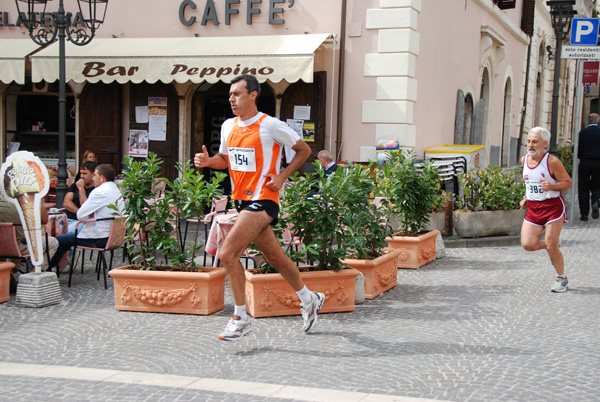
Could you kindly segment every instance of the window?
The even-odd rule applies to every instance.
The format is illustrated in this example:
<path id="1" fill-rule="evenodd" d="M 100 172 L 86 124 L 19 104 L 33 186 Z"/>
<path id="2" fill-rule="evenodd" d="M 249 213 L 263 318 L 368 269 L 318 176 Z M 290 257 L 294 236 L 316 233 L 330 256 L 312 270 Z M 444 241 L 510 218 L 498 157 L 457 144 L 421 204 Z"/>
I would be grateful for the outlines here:
<path id="1" fill-rule="evenodd" d="M 500 9 L 504 10 L 505 9 L 511 9 L 515 8 L 516 4 L 516 0 L 493 0 L 493 3 L 497 5 Z"/>

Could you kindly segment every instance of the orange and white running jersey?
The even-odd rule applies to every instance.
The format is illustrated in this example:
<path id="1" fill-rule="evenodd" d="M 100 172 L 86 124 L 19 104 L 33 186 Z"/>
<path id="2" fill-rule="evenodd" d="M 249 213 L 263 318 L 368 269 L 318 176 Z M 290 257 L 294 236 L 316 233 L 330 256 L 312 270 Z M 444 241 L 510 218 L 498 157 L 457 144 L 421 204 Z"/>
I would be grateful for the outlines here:
<path id="1" fill-rule="evenodd" d="M 269 178 L 265 177 L 266 174 L 279 174 L 281 161 L 281 153 L 283 145 L 292 148 L 301 137 L 286 124 L 280 120 L 260 112 L 249 120 L 242 121 L 237 117 L 226 120 L 221 127 L 221 141 L 219 152 L 229 157 L 229 169 L 232 185 L 232 196 L 234 200 L 254 201 L 259 200 L 271 200 L 279 204 L 279 192 L 274 192 L 266 187 Z"/>

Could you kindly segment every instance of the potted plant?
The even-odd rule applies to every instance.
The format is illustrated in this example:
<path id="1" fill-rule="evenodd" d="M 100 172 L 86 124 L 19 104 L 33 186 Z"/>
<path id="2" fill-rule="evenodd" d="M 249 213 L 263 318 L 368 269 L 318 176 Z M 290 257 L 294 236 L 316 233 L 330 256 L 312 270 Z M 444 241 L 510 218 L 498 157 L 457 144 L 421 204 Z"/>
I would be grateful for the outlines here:
<path id="1" fill-rule="evenodd" d="M 108 274 L 114 279 L 115 305 L 116 310 L 165 312 L 196 314 L 210 314 L 224 308 L 224 285 L 226 273 L 223 268 L 197 267 L 195 258 L 202 245 L 198 243 L 198 229 L 191 244 L 181 244 L 179 226 L 181 216 L 200 216 L 221 193 L 217 186 L 225 175 L 219 173 L 209 182 L 191 167 L 190 161 L 176 164 L 180 176 L 172 182 L 159 177 L 161 160 L 151 151 L 147 158 L 138 160 L 126 155 L 124 177 L 120 184 L 124 205 L 120 212 L 125 228 L 125 237 L 128 244 L 128 251 L 134 264 L 112 270 Z M 153 189 L 159 180 L 165 180 L 164 197 L 158 199 Z M 161 265 L 162 257 L 172 265 Z M 118 210 L 116 204 L 113 209 Z"/>
<path id="2" fill-rule="evenodd" d="M 503 168 L 490 165 L 486 168 L 479 170 L 470 170 L 459 176 L 460 193 L 456 200 L 457 210 L 454 211 L 454 228 L 457 234 L 462 237 L 478 237 L 500 235 L 514 235 L 519 234 L 526 211 L 521 209 L 519 203 L 525 193 L 525 186 L 521 178 L 521 171 L 517 168 L 505 171 Z"/>
<path id="3" fill-rule="evenodd" d="M 356 169 L 353 174 L 354 190 L 349 195 L 351 213 L 346 216 L 346 223 L 350 234 L 345 240 L 348 256 L 343 262 L 349 266 L 360 271 L 364 275 L 365 299 L 372 299 L 397 285 L 397 272 L 396 261 L 402 251 L 393 249 L 386 249 L 386 238 L 392 234 L 389 218 L 391 213 L 388 199 L 383 199 L 373 202 L 369 196 L 374 192 L 375 180 L 370 173 L 374 164 L 373 161 L 366 169 Z"/>
<path id="4" fill-rule="evenodd" d="M 316 176 L 306 175 L 300 178 L 297 172 L 290 179 L 290 186 L 282 193 L 280 219 L 281 224 L 291 230 L 293 236 L 299 239 L 304 244 L 299 252 L 291 252 L 292 259 L 299 264 L 308 263 L 312 267 L 301 267 L 301 277 L 309 289 L 325 293 L 326 298 L 325 303 L 320 312 L 355 311 L 355 278 L 360 274 L 357 270 L 346 267 L 342 260 L 347 254 L 345 240 L 348 236 L 347 216 L 351 213 L 351 208 L 347 200 L 349 193 L 353 192 L 353 170 L 339 167 L 335 174 L 326 177 L 320 164 L 315 163 L 317 171 Z M 299 314 L 299 300 L 295 293 L 278 273 L 263 273 L 267 270 L 246 270 L 246 287 L 248 311 L 255 317 Z"/>
<path id="5" fill-rule="evenodd" d="M 443 234 L 447 233 L 443 232 L 449 228 L 447 228 L 448 222 L 446 222 L 448 214 L 451 219 L 453 208 L 454 202 L 450 194 L 443 190 L 441 190 L 440 195 L 436 200 L 434 204 L 432 213 L 430 214 L 430 218 L 428 223 L 426 227 L 429 230 L 439 230 Z"/>
<path id="6" fill-rule="evenodd" d="M 377 189 L 377 195 L 389 199 L 391 211 L 396 218 L 398 231 L 386 240 L 391 248 L 402 250 L 397 262 L 399 268 L 418 268 L 436 259 L 436 239 L 440 230 L 427 230 L 426 228 L 433 210 L 440 201 L 439 177 L 436 169 L 430 161 L 423 161 L 418 169 L 411 150 L 407 152 L 393 152 L 389 161 L 382 166 L 382 174 L 379 178 Z"/>

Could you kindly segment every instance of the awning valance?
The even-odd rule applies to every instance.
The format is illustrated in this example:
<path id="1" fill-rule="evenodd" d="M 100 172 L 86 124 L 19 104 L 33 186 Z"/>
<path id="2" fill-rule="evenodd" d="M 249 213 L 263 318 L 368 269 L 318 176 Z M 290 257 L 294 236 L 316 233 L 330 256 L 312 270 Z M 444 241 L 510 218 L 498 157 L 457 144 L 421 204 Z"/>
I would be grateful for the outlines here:
<path id="1" fill-rule="evenodd" d="M 314 52 L 327 38 L 329 34 L 234 37 L 150 38 L 94 38 L 90 44 L 80 47 L 67 42 L 66 49 L 66 79 L 78 83 L 88 82 L 92 83 L 101 82 L 108 83 L 116 81 L 120 83 L 130 82 L 137 83 L 144 81 L 151 83 L 158 81 L 166 83 L 174 81 L 181 83 L 190 81 L 196 83 L 206 82 L 214 83 L 221 81 L 228 82 L 237 75 L 247 73 L 255 75 L 262 83 L 267 80 L 278 82 L 284 79 L 289 82 L 299 81 L 312 82 L 313 76 Z M 58 44 L 55 43 L 32 56 L 32 81 L 37 82 L 41 81 L 52 82 L 58 80 Z"/>
<path id="2" fill-rule="evenodd" d="M 25 63 L 26 57 L 40 47 L 30 39 L 0 39 L 0 82 L 7 83 L 15 82 L 21 85 L 25 83 Z"/>

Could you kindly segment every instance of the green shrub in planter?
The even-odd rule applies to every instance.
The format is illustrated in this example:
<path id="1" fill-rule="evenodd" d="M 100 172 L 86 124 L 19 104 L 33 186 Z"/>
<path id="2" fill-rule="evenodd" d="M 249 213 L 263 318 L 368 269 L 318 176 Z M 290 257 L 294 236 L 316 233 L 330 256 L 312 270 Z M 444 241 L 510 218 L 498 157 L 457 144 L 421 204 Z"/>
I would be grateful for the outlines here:
<path id="1" fill-rule="evenodd" d="M 293 253 L 292 259 L 297 262 L 301 261 L 305 253 L 309 262 L 314 262 L 317 270 L 331 269 L 337 271 L 345 267 L 341 260 L 347 258 L 348 252 L 356 248 L 356 244 L 361 243 L 354 237 L 365 230 L 356 230 L 356 225 L 366 225 L 366 218 L 358 218 L 358 213 L 364 213 L 369 207 L 368 195 L 372 188 L 372 180 L 367 178 L 371 171 L 360 166 L 352 168 L 339 167 L 334 174 L 325 178 L 323 167 L 315 161 L 316 174 L 306 175 L 301 178 L 297 173 L 291 177 L 289 186 L 283 193 L 281 200 L 282 218 L 289 225 L 293 234 L 301 239 L 305 247 L 300 253 Z"/>
<path id="2" fill-rule="evenodd" d="M 348 252 L 348 257 L 355 259 L 374 259 L 383 255 L 383 249 L 386 245 L 386 238 L 392 234 L 392 229 L 388 222 L 391 212 L 388 199 L 383 199 L 378 207 L 373 203 L 370 196 L 375 190 L 375 178 L 372 173 L 375 162 L 371 162 L 366 168 L 355 167 L 352 173 L 354 185 L 354 190 L 347 199 L 351 212 L 346 218 L 346 222 L 349 232 L 349 236 L 345 242 Z"/>
<path id="3" fill-rule="evenodd" d="M 520 201 L 525 193 L 525 186 L 521 178 L 521 171 L 517 168 L 506 171 L 503 168 L 490 165 L 487 168 L 479 170 L 470 169 L 464 174 L 459 175 L 459 186 L 461 193 L 456 200 L 456 204 L 459 209 L 475 211 L 484 211 L 507 210 L 518 209 Z"/>
<path id="4" fill-rule="evenodd" d="M 573 146 L 566 146 L 564 147 L 559 147 L 557 150 L 557 157 L 559 158 L 568 174 L 572 177 L 573 161 Z"/>
<path id="5" fill-rule="evenodd" d="M 441 203 L 440 184 L 437 168 L 429 161 L 424 161 L 420 169 L 416 168 L 412 151 L 406 152 L 392 152 L 390 161 L 382 166 L 382 174 L 378 179 L 376 195 L 389 199 L 391 212 L 398 215 L 400 223 L 399 231 L 406 235 L 418 234 L 426 229 L 432 211 Z"/>
<path id="6" fill-rule="evenodd" d="M 198 241 L 198 229 L 191 244 L 182 245 L 179 236 L 180 216 L 203 216 L 204 212 L 221 193 L 218 184 L 226 176 L 218 172 L 209 183 L 203 176 L 192 167 L 189 161 L 175 164 L 181 175 L 172 182 L 164 178 L 160 178 L 160 167 L 162 160 L 150 151 L 148 157 L 141 159 L 125 156 L 124 162 L 126 167 L 123 180 L 119 185 L 124 203 L 121 213 L 126 231 L 125 239 L 128 243 L 128 251 L 134 263 L 142 269 L 151 270 L 157 269 L 159 257 L 166 257 L 171 264 L 176 265 L 185 270 L 194 271 L 196 268 L 194 260 L 196 254 L 202 245 Z M 164 197 L 157 199 L 153 186 L 160 180 L 166 181 Z M 116 205 L 110 208 L 117 210 Z"/>

